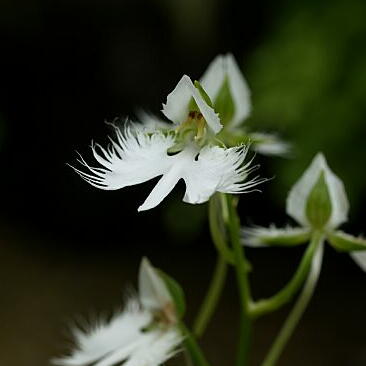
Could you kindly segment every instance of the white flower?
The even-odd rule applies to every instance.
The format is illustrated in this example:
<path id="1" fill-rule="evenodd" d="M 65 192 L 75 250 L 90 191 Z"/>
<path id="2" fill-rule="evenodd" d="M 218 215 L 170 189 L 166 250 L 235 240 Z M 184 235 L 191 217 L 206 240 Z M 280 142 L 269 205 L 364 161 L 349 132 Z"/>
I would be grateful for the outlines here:
<path id="1" fill-rule="evenodd" d="M 349 205 L 343 183 L 329 168 L 323 154 L 318 153 L 313 160 L 309 167 L 291 189 L 287 198 L 287 207 L 286 212 L 302 226 L 298 228 L 287 227 L 282 229 L 271 226 L 268 228 L 263 227 L 245 228 L 242 230 L 243 238 L 243 244 L 256 247 L 271 246 L 292 246 L 305 243 L 310 239 L 314 230 L 322 231 L 329 244 L 338 251 L 347 252 L 351 253 L 352 257 L 361 268 L 366 271 L 366 240 L 361 237 L 355 237 L 351 235 L 335 229 L 347 220 Z"/>
<path id="2" fill-rule="evenodd" d="M 307 227 L 311 226 L 308 209 L 309 199 L 310 195 L 319 179 L 323 176 L 325 185 L 328 192 L 328 199 L 331 210 L 328 220 L 324 225 L 328 228 L 334 229 L 347 220 L 349 205 L 343 183 L 329 168 L 323 154 L 318 152 L 311 164 L 294 186 L 292 188 L 288 195 L 286 212 L 299 223 L 303 226 Z M 319 206 L 323 204 L 323 202 L 319 202 Z"/>
<path id="3" fill-rule="evenodd" d="M 82 158 L 78 161 L 87 171 L 73 168 L 82 178 L 95 187 L 106 190 L 114 190 L 144 182 L 159 176 L 162 176 L 148 197 L 138 210 L 143 211 L 157 206 L 171 191 L 181 178 L 187 186 L 183 201 L 194 204 L 206 202 L 215 191 L 226 193 L 242 193 L 262 181 L 258 179 L 243 183 L 250 171 L 249 164 L 243 164 L 248 150 L 248 147 L 240 147 L 226 148 L 217 146 L 212 143 L 214 134 L 220 127 L 218 117 L 206 103 L 198 90 L 192 83 L 188 77 L 184 76 L 168 97 L 163 112 L 174 122 L 179 124 L 177 129 L 153 130 L 151 123 L 148 128 L 134 124 L 127 127 L 122 131 L 115 127 L 117 141 L 111 140 L 111 144 L 106 149 L 96 143 L 91 146 L 94 157 L 101 166 L 93 167 Z M 198 107 L 200 111 L 190 111 L 190 105 L 192 97 Z"/>
<path id="4" fill-rule="evenodd" d="M 121 363 L 125 366 L 158 366 L 176 354 L 179 345 L 182 341 L 182 337 L 176 326 L 176 319 L 174 303 L 165 284 L 148 261 L 144 259 L 140 265 L 139 286 L 139 299 L 133 298 L 129 300 L 123 312 L 115 316 L 108 322 L 99 322 L 87 332 L 75 328 L 74 332 L 77 348 L 71 355 L 53 360 L 53 364 L 63 366 L 81 366 L 93 364 L 95 366 L 110 366 Z"/>

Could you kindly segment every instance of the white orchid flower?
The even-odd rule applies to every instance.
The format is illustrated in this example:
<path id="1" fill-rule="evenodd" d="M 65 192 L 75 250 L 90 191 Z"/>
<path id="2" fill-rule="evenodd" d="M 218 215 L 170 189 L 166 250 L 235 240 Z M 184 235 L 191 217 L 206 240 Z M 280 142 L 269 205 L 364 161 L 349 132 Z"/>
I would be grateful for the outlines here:
<path id="1" fill-rule="evenodd" d="M 212 100 L 214 109 L 219 115 L 225 127 L 223 133 L 226 141 L 237 141 L 246 137 L 250 139 L 253 143 L 253 149 L 259 153 L 266 155 L 284 155 L 290 152 L 290 145 L 282 141 L 274 134 L 258 132 L 253 132 L 245 135 L 243 129 L 238 127 L 250 116 L 252 107 L 250 90 L 246 81 L 233 55 L 229 53 L 225 55 L 218 55 L 209 65 L 203 76 L 201 77 L 200 82 L 205 90 Z"/>
<path id="2" fill-rule="evenodd" d="M 249 163 L 243 164 L 248 150 L 246 146 L 226 148 L 215 145 L 215 135 L 221 128 L 219 118 L 212 108 L 206 102 L 204 92 L 194 85 L 188 76 L 183 76 L 174 90 L 168 95 L 166 103 L 163 107 L 163 113 L 178 127 L 167 129 L 161 129 L 145 128 L 136 124 L 132 124 L 123 130 L 115 128 L 117 139 L 106 149 L 97 144 L 91 146 L 94 157 L 101 166 L 92 168 L 82 157 L 79 161 L 88 171 L 73 168 L 82 178 L 95 187 L 106 190 L 114 190 L 144 182 L 159 176 L 162 176 L 143 204 L 137 209 L 141 211 L 156 207 L 171 191 L 181 178 L 187 186 L 183 201 L 194 204 L 206 202 L 214 192 L 238 194 L 249 189 L 262 181 L 256 178 L 248 182 L 244 182 L 250 172 Z"/>
<path id="3" fill-rule="evenodd" d="M 184 340 L 176 326 L 177 321 L 174 303 L 164 282 L 159 276 L 147 259 L 143 259 L 140 266 L 139 281 L 139 297 L 130 299 L 122 312 L 113 317 L 109 322 L 99 322 L 87 331 L 75 329 L 74 333 L 77 349 L 73 351 L 71 355 L 53 360 L 53 364 L 61 366 L 81 366 L 93 364 L 95 366 L 111 366 L 117 364 L 125 366 L 156 366 L 160 365 L 173 356 L 179 351 L 179 344 Z"/>
<path id="4" fill-rule="evenodd" d="M 247 228 L 243 229 L 243 240 L 244 244 L 252 246 L 292 246 L 304 243 L 309 240 L 313 231 L 321 231 L 332 246 L 339 251 L 351 252 L 351 255 L 362 269 L 366 270 L 366 258 L 365 254 L 366 246 L 366 240 L 360 237 L 356 237 L 335 229 L 347 220 L 349 208 L 349 204 L 343 183 L 330 169 L 323 154 L 318 153 L 308 168 L 292 188 L 289 193 L 287 199 L 286 212 L 290 216 L 302 226 L 300 227 L 280 229 L 273 226 L 268 228 L 262 227 Z"/>

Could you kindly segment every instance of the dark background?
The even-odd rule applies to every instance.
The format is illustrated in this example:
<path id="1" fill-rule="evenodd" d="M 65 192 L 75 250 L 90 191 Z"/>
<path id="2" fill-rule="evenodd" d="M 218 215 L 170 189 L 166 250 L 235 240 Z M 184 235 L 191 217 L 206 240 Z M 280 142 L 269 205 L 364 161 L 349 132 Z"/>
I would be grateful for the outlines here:
<path id="1" fill-rule="evenodd" d="M 291 159 L 257 157 L 261 175 L 276 178 L 262 187 L 263 192 L 241 196 L 240 211 L 243 224 L 288 223 L 284 208 L 288 190 L 319 149 L 325 153 L 332 168 L 345 183 L 351 204 L 350 221 L 343 228 L 355 234 L 364 232 L 366 132 L 365 122 L 366 50 L 366 3 L 360 0 L 308 1 L 225 1 L 221 0 L 83 1 L 0 0 L 0 161 L 1 171 L 0 241 L 0 364 L 10 366 L 47 365 L 49 359 L 67 350 L 67 325 L 71 319 L 114 309 L 122 302 L 124 286 L 135 283 L 140 256 L 146 255 L 157 265 L 178 279 L 186 289 L 189 307 L 188 319 L 192 319 L 210 275 L 215 256 L 207 231 L 206 205 L 193 206 L 182 203 L 183 183 L 156 209 L 141 213 L 136 210 L 156 182 L 110 192 L 97 190 L 82 181 L 65 163 L 75 164 L 77 150 L 90 159 L 90 140 L 106 143 L 111 130 L 103 121 L 132 117 L 139 106 L 158 113 L 166 97 L 184 72 L 197 80 L 215 55 L 229 51 L 235 55 L 251 87 L 254 107 L 252 117 L 246 122 L 253 130 L 274 131 L 295 145 Z M 321 280 L 313 301 L 279 365 L 366 365 L 365 311 L 366 307 L 366 277 L 347 255 L 340 255 L 328 248 Z M 255 296 L 268 296 L 286 282 L 302 253 L 301 249 L 248 251 L 254 266 L 253 281 Z M 233 357 L 236 323 L 235 277 L 230 277 L 222 305 L 203 344 L 214 365 L 229 365 Z M 260 320 L 254 337 L 253 366 L 261 360 L 286 312 L 282 311 Z"/>

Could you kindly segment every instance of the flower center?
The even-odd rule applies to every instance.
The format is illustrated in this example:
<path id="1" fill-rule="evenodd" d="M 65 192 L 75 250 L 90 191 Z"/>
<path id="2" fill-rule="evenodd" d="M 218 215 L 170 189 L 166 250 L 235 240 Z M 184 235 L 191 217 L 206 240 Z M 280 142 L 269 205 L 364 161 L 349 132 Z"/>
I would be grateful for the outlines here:
<path id="1" fill-rule="evenodd" d="M 177 153 L 181 151 L 189 144 L 195 142 L 198 146 L 202 146 L 206 143 L 207 131 L 207 123 L 205 119 L 200 111 L 190 111 L 186 120 L 177 127 L 175 131 L 175 143 L 172 147 L 168 149 L 168 154 L 173 154 Z"/>
<path id="2" fill-rule="evenodd" d="M 174 305 L 175 304 L 169 303 L 168 303 L 161 309 L 157 310 L 153 313 L 153 317 L 151 321 L 148 325 L 141 329 L 142 332 L 148 332 L 155 329 L 159 328 L 160 329 L 165 329 L 177 323 L 176 312 Z"/>
<path id="3" fill-rule="evenodd" d="M 205 136 L 206 130 L 206 121 L 200 111 L 190 111 L 187 120 L 178 126 L 176 130 L 178 134 L 185 139 L 187 138 L 197 140 L 201 139 Z"/>

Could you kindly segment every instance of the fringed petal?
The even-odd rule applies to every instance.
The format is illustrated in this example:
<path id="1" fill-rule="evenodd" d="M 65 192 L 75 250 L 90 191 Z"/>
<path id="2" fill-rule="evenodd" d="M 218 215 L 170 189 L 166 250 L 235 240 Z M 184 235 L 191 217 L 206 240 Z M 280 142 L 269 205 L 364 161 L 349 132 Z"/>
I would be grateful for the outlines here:
<path id="1" fill-rule="evenodd" d="M 116 127 L 116 140 L 111 140 L 111 144 L 106 148 L 104 148 L 98 144 L 92 144 L 91 148 L 95 159 L 100 165 L 100 167 L 92 167 L 82 158 L 78 161 L 85 169 L 73 168 L 80 176 L 90 184 L 98 188 L 106 190 L 114 190 L 144 182 L 163 174 L 167 171 L 170 165 L 169 157 L 166 152 L 174 143 L 174 137 L 169 134 L 164 134 L 160 132 L 149 134 L 143 129 L 134 125 L 126 128 L 122 131 Z"/>
<path id="2" fill-rule="evenodd" d="M 86 331 L 76 328 L 74 331 L 74 335 L 77 349 L 69 356 L 52 360 L 53 364 L 63 366 L 80 366 L 87 365 L 101 359 L 117 350 L 121 360 L 130 356 L 133 351 L 139 346 L 143 336 L 142 329 L 148 325 L 152 319 L 151 313 L 141 308 L 141 307 L 136 299 L 130 299 L 123 312 L 113 317 L 109 322 L 101 321 Z"/>
<path id="3" fill-rule="evenodd" d="M 302 244 L 309 240 L 311 234 L 309 229 L 305 228 L 294 228 L 292 227 L 278 228 L 272 224 L 269 228 L 264 227 L 260 227 L 242 228 L 242 241 L 243 245 L 253 247 L 280 246 L 294 246 Z"/>

